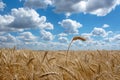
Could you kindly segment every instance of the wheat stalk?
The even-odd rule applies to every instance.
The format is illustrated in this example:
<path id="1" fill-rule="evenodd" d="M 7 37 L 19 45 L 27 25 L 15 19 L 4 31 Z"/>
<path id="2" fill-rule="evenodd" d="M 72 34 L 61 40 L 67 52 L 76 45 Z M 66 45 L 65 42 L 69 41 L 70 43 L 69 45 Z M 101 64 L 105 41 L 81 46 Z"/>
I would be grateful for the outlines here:
<path id="1" fill-rule="evenodd" d="M 69 70 L 63 67 L 58 65 L 58 67 L 66 72 L 70 75 L 71 75 L 73 79 L 77 80 L 77 77 Z"/>
<path id="2" fill-rule="evenodd" d="M 67 62 L 67 58 L 70 47 L 73 41 L 79 40 L 84 41 L 86 41 L 86 39 L 80 36 L 74 36 L 68 47 L 66 57 L 66 64 Z"/>
<path id="3" fill-rule="evenodd" d="M 40 78 L 46 77 L 50 75 L 55 75 L 59 76 L 59 73 L 55 72 L 47 72 L 49 73 L 45 73 L 41 75 L 40 74 Z"/>
<path id="4" fill-rule="evenodd" d="M 44 55 L 41 63 L 42 63 L 44 62 L 46 55 L 47 57 L 48 51 L 45 51 L 45 54 Z"/>
<path id="5" fill-rule="evenodd" d="M 32 58 L 27 62 L 27 66 L 28 65 L 36 58 Z"/>

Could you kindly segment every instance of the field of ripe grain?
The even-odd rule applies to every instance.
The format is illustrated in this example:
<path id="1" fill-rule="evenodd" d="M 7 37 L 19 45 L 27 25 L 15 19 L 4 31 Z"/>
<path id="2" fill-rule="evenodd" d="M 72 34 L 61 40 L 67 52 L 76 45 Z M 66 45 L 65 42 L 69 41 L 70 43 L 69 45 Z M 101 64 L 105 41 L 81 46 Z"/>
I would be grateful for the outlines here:
<path id="1" fill-rule="evenodd" d="M 0 80 L 120 80 L 120 51 L 108 51 L 104 50 L 100 51 L 99 50 L 95 51 L 69 51 L 68 55 L 67 56 L 67 62 L 66 59 L 66 51 L 41 51 L 23 50 L 15 50 L 14 48 L 12 49 L 0 49 Z"/>

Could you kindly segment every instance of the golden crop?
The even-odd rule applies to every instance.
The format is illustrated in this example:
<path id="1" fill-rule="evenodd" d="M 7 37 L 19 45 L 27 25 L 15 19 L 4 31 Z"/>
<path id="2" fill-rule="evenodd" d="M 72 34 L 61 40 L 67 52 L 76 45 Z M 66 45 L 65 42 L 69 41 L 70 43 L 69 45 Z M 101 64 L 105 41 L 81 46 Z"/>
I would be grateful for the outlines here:
<path id="1" fill-rule="evenodd" d="M 68 58 L 67 63 L 66 65 L 66 51 L 41 51 L 23 50 L 15 50 L 15 48 L 11 49 L 0 49 L 0 80 L 120 80 L 120 51 L 108 51 L 104 50 L 98 51 L 100 50 L 92 51 L 69 51 L 69 55 L 67 56 Z"/>

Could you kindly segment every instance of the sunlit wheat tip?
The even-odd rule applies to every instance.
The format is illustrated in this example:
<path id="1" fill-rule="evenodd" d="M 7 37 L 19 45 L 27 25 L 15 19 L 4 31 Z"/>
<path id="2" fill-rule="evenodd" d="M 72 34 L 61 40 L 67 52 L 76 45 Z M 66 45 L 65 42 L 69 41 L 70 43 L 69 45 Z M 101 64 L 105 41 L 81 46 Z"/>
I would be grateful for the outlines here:
<path id="1" fill-rule="evenodd" d="M 79 36 L 74 36 L 76 37 L 73 37 L 72 41 L 79 40 L 85 41 L 87 40 L 83 37 Z"/>

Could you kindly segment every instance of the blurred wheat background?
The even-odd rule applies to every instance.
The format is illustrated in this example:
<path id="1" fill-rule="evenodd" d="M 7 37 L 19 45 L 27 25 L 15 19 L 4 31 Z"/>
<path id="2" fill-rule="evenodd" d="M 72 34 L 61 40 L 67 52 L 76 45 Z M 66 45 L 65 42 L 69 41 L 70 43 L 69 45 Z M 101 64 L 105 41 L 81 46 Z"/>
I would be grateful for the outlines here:
<path id="1" fill-rule="evenodd" d="M 120 51 L 108 51 L 104 50 L 98 51 L 100 50 L 92 51 L 69 51 L 68 60 L 67 65 L 66 62 L 66 51 L 41 51 L 23 50 L 17 50 L 14 48 L 10 49 L 0 49 L 0 80 L 120 80 Z"/>

